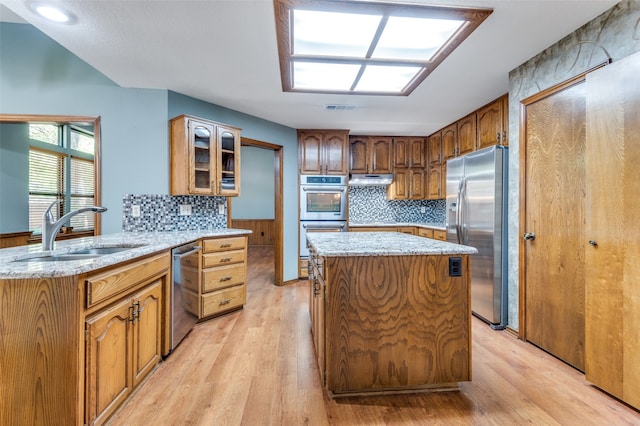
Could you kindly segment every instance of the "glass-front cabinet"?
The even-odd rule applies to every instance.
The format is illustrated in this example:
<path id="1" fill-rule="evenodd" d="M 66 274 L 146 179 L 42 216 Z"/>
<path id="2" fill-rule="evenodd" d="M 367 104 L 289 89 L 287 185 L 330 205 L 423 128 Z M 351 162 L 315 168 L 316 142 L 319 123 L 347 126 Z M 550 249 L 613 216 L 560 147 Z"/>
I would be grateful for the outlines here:
<path id="1" fill-rule="evenodd" d="M 233 196 L 239 195 L 240 189 L 240 129 L 223 124 L 187 115 L 181 115 L 170 120 L 171 142 L 171 174 L 170 191 L 171 195 L 210 195 Z"/>

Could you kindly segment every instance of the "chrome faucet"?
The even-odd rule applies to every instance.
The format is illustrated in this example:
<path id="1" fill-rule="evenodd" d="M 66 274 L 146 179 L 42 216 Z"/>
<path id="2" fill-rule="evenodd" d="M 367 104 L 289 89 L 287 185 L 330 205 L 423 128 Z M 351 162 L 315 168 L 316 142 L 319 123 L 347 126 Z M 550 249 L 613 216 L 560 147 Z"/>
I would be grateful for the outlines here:
<path id="1" fill-rule="evenodd" d="M 85 207 L 68 213 L 62 216 L 56 221 L 53 220 L 53 215 L 51 212 L 51 208 L 55 205 L 59 204 L 61 200 L 56 200 L 49 205 L 42 218 L 42 250 L 45 251 L 53 250 L 54 242 L 57 234 L 63 225 L 72 217 L 78 214 L 91 211 L 97 213 L 101 213 L 107 210 L 107 208 L 98 206 Z"/>

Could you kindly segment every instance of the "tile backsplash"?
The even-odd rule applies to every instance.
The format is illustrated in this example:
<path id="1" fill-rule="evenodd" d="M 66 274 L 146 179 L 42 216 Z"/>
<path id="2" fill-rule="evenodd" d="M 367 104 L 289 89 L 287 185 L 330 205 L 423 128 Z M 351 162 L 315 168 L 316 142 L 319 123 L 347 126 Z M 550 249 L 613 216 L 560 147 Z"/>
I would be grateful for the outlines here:
<path id="1" fill-rule="evenodd" d="M 408 222 L 435 223 L 445 225 L 446 203 L 445 199 L 439 200 L 386 200 L 386 186 L 351 186 L 349 190 L 349 220 L 354 223 L 385 222 L 389 223 L 398 222 Z M 421 212 L 422 207 L 425 207 L 425 213 Z"/>
<path id="2" fill-rule="evenodd" d="M 173 231 L 211 229 L 222 229 L 227 227 L 227 202 L 226 197 L 206 196 L 180 196 L 158 195 L 138 195 L 128 194 L 123 197 L 123 217 L 122 228 L 124 232 L 149 231 Z M 180 205 L 191 206 L 191 215 L 180 215 Z M 140 217 L 132 217 L 132 206 L 140 206 Z M 219 213 L 222 207 L 222 214 Z"/>

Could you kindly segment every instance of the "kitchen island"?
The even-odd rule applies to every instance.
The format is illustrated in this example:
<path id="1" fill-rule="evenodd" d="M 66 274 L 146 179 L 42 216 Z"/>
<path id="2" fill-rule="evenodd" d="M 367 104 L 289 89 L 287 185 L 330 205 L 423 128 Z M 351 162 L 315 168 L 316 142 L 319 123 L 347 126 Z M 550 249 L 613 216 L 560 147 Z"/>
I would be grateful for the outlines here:
<path id="1" fill-rule="evenodd" d="M 310 310 L 314 343 L 322 382 L 332 396 L 458 389 L 458 382 L 471 381 L 470 288 L 470 256 L 478 251 L 474 248 L 396 232 L 372 232 L 368 233 L 308 233 L 307 237 L 310 245 Z"/>

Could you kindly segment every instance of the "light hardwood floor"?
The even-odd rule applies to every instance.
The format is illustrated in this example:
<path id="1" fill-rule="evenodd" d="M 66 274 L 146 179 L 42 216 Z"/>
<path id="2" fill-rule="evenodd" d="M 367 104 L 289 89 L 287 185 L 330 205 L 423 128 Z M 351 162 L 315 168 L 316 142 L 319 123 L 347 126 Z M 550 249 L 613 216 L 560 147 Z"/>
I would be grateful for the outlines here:
<path id="1" fill-rule="evenodd" d="M 308 310 L 308 282 L 303 280 L 285 287 L 273 287 L 273 254 L 268 246 L 250 247 L 247 304 L 243 310 L 198 324 L 176 350 L 161 365 L 112 419 L 109 425 L 431 425 L 640 425 L 640 413 L 610 397 L 588 383 L 583 374 L 530 344 L 518 340 L 506 332 L 494 331 L 477 319 L 472 320 L 473 381 L 460 384 L 460 391 L 389 396 L 347 398 L 332 400 L 323 392 L 314 358 Z"/>

